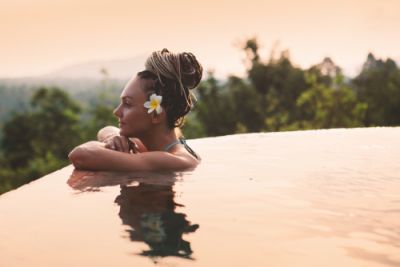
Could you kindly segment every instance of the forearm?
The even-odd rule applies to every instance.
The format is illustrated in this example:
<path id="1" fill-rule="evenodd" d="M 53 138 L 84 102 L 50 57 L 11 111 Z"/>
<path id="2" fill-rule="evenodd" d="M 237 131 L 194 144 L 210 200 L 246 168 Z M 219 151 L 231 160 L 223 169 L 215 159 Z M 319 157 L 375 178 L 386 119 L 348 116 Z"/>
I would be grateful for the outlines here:
<path id="1" fill-rule="evenodd" d="M 84 170 L 105 171 L 125 171 L 144 170 L 148 170 L 147 164 L 139 164 L 134 160 L 132 163 L 132 154 L 116 151 L 109 149 L 105 148 L 105 144 L 98 141 L 90 141 L 79 146 L 75 148 L 70 152 L 69 157 L 70 160 L 76 169 Z"/>
<path id="2" fill-rule="evenodd" d="M 79 169 L 99 171 L 177 171 L 184 170 L 195 167 L 198 164 L 188 158 L 175 155 L 162 151 L 133 154 L 125 153 L 108 149 L 105 148 L 103 143 L 96 141 L 92 141 L 81 145 L 72 150 L 68 157 L 76 168 Z"/>
<path id="3" fill-rule="evenodd" d="M 90 150 L 97 149 L 105 146 L 105 144 L 98 141 L 90 141 L 76 147 L 69 153 L 68 157 L 71 162 L 74 166 L 74 167 L 81 170 L 84 164 L 84 158 L 83 156 L 85 151 Z"/>
<path id="4" fill-rule="evenodd" d="M 97 135 L 97 140 L 101 142 L 106 142 L 104 141 L 113 136 L 118 136 L 120 131 L 119 128 L 112 126 L 107 126 L 99 130 L 99 131 Z"/>
<path id="5" fill-rule="evenodd" d="M 73 149 L 68 156 L 71 162 L 76 169 L 85 170 L 91 170 L 98 171 L 105 170 L 112 171 L 116 155 L 124 152 L 119 152 L 105 148 L 105 144 L 101 142 L 97 141 L 91 141 L 86 143 L 85 143 L 78 146 Z"/>

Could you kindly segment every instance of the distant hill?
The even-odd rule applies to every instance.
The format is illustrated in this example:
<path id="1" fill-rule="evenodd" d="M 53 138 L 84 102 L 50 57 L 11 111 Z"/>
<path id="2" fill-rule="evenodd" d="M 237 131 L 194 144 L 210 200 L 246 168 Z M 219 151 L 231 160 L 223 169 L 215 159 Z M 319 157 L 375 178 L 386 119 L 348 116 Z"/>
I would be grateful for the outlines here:
<path id="1" fill-rule="evenodd" d="M 68 90 L 76 91 L 76 86 L 79 88 L 85 87 L 86 84 L 95 84 L 105 79 L 110 80 L 125 82 L 137 72 L 144 69 L 144 63 L 148 55 L 149 54 L 142 54 L 137 56 L 125 59 L 105 60 L 94 61 L 68 66 L 40 76 L 13 78 L 6 78 L 0 79 L 0 85 L 7 87 L 28 87 L 49 86 L 53 85 L 62 87 Z"/>
<path id="2" fill-rule="evenodd" d="M 103 79 L 105 74 L 113 79 L 117 79 L 126 80 L 139 71 L 144 69 L 144 63 L 148 55 L 149 54 L 143 54 L 131 58 L 111 60 L 95 61 L 69 66 L 39 77 L 39 78 L 44 79 L 56 80 L 61 79 L 93 79 L 98 80 Z M 102 74 L 102 70 L 106 70 L 106 74 L 104 71 Z"/>
<path id="3" fill-rule="evenodd" d="M 137 72 L 144 69 L 144 63 L 148 55 L 144 54 L 132 58 L 100 61 L 96 61 L 78 64 L 66 67 L 42 76 L 4 79 L 0 79 L 0 132 L 2 127 L 2 123 L 11 115 L 13 111 L 21 112 L 27 109 L 29 105 L 29 100 L 32 94 L 33 90 L 43 86 L 50 87 L 56 86 L 69 92 L 71 96 L 85 106 L 96 101 L 96 99 L 101 92 L 105 90 L 113 95 L 118 97 L 127 81 Z"/>

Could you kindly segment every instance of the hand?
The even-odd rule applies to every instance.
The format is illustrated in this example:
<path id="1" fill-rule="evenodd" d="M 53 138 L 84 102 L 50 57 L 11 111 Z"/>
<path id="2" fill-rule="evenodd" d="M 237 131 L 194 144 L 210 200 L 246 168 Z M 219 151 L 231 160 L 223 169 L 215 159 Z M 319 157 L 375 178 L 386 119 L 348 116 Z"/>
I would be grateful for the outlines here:
<path id="1" fill-rule="evenodd" d="M 104 141 L 105 143 L 105 148 L 122 152 L 129 153 L 135 153 L 137 152 L 137 148 L 136 144 L 126 137 L 118 135 L 116 135 L 108 138 Z"/>
<path id="2" fill-rule="evenodd" d="M 119 128 L 112 126 L 107 126 L 99 130 L 99 131 L 97 135 L 97 140 L 101 142 L 106 142 L 104 141 L 111 137 L 117 135 L 119 135 Z"/>

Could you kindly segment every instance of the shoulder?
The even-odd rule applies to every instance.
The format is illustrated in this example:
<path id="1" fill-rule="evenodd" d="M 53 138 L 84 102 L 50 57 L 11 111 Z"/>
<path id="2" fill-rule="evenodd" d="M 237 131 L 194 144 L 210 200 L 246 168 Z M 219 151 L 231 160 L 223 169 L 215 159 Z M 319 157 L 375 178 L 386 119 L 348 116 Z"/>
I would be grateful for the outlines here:
<path id="1" fill-rule="evenodd" d="M 200 162 L 200 158 L 196 158 L 195 156 L 188 152 L 188 151 L 185 147 L 181 146 L 176 146 L 176 148 L 172 150 L 170 154 L 178 158 L 183 161 L 191 167 L 189 168 L 195 168 Z"/>

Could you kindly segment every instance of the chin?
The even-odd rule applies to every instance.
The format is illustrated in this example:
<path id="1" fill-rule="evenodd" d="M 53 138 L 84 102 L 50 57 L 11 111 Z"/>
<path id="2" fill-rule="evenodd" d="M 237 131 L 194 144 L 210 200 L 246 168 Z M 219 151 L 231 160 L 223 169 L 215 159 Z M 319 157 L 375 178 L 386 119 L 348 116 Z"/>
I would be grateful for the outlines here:
<path id="1" fill-rule="evenodd" d="M 120 128 L 119 135 L 123 136 L 127 136 L 126 130 L 125 132 L 124 130 Z"/>
<path id="2" fill-rule="evenodd" d="M 132 133 L 128 131 L 121 129 L 120 130 L 119 134 L 122 136 L 129 137 L 127 138 L 135 137 L 135 134 Z"/>

